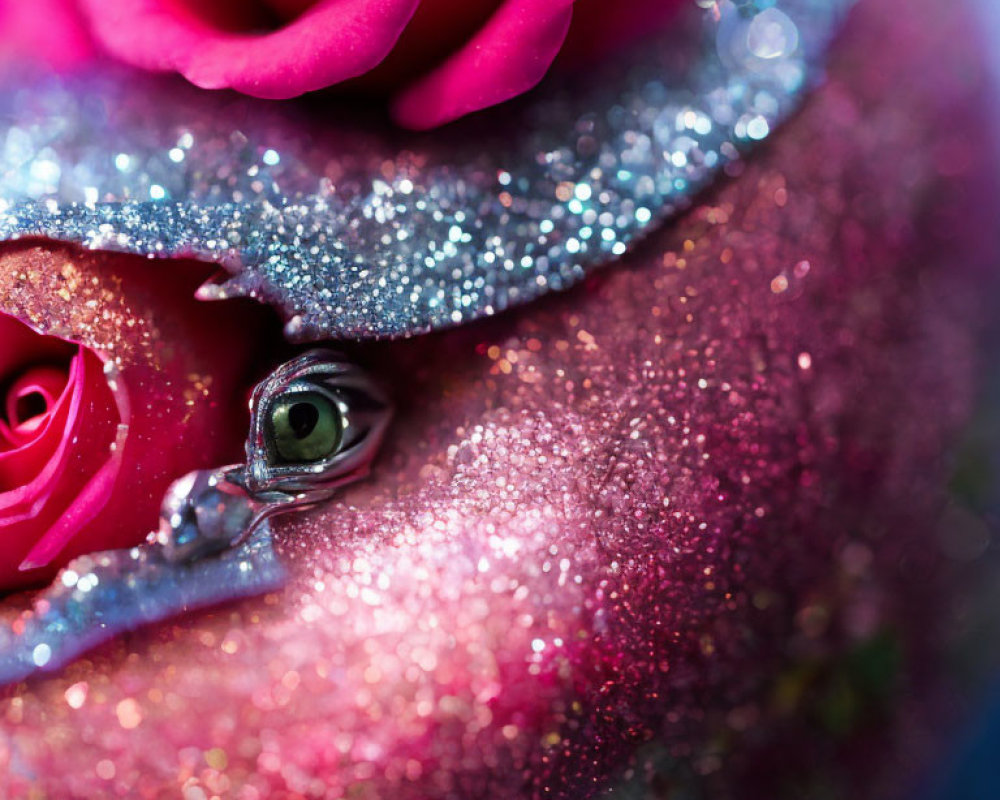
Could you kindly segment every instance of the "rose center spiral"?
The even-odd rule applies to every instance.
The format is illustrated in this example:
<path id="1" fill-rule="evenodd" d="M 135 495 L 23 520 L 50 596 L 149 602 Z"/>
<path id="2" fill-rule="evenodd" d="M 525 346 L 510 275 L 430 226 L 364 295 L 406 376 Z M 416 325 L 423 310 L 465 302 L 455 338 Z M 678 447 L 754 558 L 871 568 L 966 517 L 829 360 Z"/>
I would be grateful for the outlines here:
<path id="1" fill-rule="evenodd" d="M 26 444 L 43 426 L 66 387 L 68 372 L 67 368 L 51 365 L 36 365 L 25 370 L 9 384 L 5 394 L 2 410 L 8 434 L 15 446 Z"/>
<path id="2" fill-rule="evenodd" d="M 43 416 L 48 410 L 48 404 L 44 395 L 39 391 L 31 391 L 17 399 L 15 413 L 14 424 L 19 425 Z"/>

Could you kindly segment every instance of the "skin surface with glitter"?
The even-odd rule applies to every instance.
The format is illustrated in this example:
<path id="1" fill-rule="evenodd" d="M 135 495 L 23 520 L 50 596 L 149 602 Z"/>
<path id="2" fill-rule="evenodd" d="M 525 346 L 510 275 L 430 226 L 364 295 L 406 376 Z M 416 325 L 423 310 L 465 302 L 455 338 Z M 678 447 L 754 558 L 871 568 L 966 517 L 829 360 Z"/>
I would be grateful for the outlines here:
<path id="1" fill-rule="evenodd" d="M 936 725 L 917 702 L 930 666 L 940 574 L 932 527 L 946 499 L 941 455 L 966 415 L 975 369 L 970 341 L 984 306 L 990 225 L 998 211 L 982 183 L 991 134 L 976 112 L 980 86 L 973 37 L 959 14 L 920 0 L 904 3 L 863 3 L 845 35 L 829 81 L 766 150 L 670 229 L 643 244 L 614 270 L 511 316 L 409 342 L 359 347 L 354 355 L 395 382 L 399 415 L 374 477 L 326 509 L 275 523 L 276 545 L 291 573 L 287 589 L 113 642 L 59 674 L 7 689 L 0 710 L 0 794 L 65 796 L 318 797 L 577 797 L 595 794 L 610 782 L 659 798 L 679 787 L 711 798 L 801 797 L 822 782 L 832 796 L 887 797 L 920 759 Z"/>

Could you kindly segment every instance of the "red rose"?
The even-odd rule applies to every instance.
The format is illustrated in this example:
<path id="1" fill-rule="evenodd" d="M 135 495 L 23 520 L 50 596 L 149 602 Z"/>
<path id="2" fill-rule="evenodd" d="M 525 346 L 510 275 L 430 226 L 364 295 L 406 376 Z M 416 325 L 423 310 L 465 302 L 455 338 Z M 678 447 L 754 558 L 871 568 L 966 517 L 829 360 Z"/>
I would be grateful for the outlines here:
<path id="1" fill-rule="evenodd" d="M 13 314 L 0 313 L 0 590 L 42 581 L 75 554 L 136 544 L 156 525 L 159 502 L 169 481 L 190 470 L 238 460 L 246 425 L 245 399 L 261 321 L 260 310 L 244 304 L 199 304 L 191 297 L 204 272 L 189 264 L 170 263 L 171 280 L 152 282 L 154 271 L 144 259 L 110 254 L 74 253 L 70 261 L 66 247 L 9 247 L 0 258 L 0 306 Z M 53 307 L 51 297 L 60 297 L 65 305 Z"/>
<path id="2" fill-rule="evenodd" d="M 0 48 L 5 40 L 64 65 L 68 60 L 89 58 L 81 18 L 85 18 L 98 44 L 115 57 L 145 69 L 179 72 L 201 88 L 231 88 L 255 96 L 277 99 L 291 97 L 363 76 L 363 89 L 391 92 L 393 117 L 403 125 L 423 130 L 519 95 L 537 84 L 563 50 L 570 65 L 592 61 L 599 52 L 661 25 L 684 0 L 633 0 L 621 4 L 597 0 L 263 0 L 207 0 L 46 0 L 45 26 L 39 26 L 37 5 L 29 14 L 17 10 L 18 0 L 9 0 L 7 8 L 0 7 Z"/>

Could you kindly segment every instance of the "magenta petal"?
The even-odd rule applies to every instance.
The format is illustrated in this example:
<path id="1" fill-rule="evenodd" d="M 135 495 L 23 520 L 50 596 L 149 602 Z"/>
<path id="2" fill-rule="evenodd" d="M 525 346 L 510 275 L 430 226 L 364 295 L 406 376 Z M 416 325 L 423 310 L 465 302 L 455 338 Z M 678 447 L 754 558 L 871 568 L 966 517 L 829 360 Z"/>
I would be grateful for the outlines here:
<path id="1" fill-rule="evenodd" d="M 459 51 L 430 73 L 403 91 L 393 105 L 393 116 L 398 123 L 414 129 L 428 129 L 445 123 L 469 113 L 504 101 L 530 89 L 540 81 L 557 55 L 569 29 L 573 0 L 507 0 L 476 35 Z"/>
<path id="2" fill-rule="evenodd" d="M 51 414 L 67 383 L 67 373 L 65 369 L 48 366 L 38 366 L 32 368 L 18 379 L 8 390 L 5 404 L 6 418 L 10 423 L 9 435 L 15 437 L 19 443 L 29 443 L 42 427 Z M 20 401 L 34 394 L 40 395 L 44 404 L 44 411 L 33 416 L 24 416 Z"/>
<path id="3" fill-rule="evenodd" d="M 19 446 L 18 442 L 14 440 L 13 435 L 4 421 L 0 418 L 0 455 Z"/>
<path id="4" fill-rule="evenodd" d="M 45 566 L 58 556 L 72 538 L 104 508 L 110 498 L 114 484 L 120 471 L 122 460 L 120 447 L 115 452 L 86 484 L 70 505 L 61 515 L 55 524 L 50 527 L 35 544 L 18 568 L 23 571 Z"/>
<path id="5" fill-rule="evenodd" d="M 167 0 L 81 0 L 97 38 L 116 56 L 136 66 L 163 71 L 177 70 L 200 88 L 231 88 L 258 97 L 282 99 L 323 88 L 363 73 L 377 65 L 388 54 L 417 7 L 419 0 L 321 0 L 292 22 L 277 31 L 261 35 L 239 34 L 218 30 Z"/>
<path id="6" fill-rule="evenodd" d="M 113 395 L 119 418 L 117 435 L 110 456 L 77 494 L 69 506 L 33 546 L 28 554 L 19 566 L 19 570 L 25 571 L 46 566 L 53 561 L 80 530 L 94 519 L 105 507 L 111 498 L 115 483 L 121 470 L 131 419 L 130 400 L 122 385 L 118 383 Z"/>
<path id="7" fill-rule="evenodd" d="M 77 348 L 68 343 L 55 337 L 43 336 L 26 324 L 13 317 L 0 312 L 0 341 L 3 345 L 0 349 L 0 375 L 11 376 L 19 374 L 27 367 L 38 364 L 53 363 L 66 363 L 72 358 Z"/>
<path id="8" fill-rule="evenodd" d="M 37 474 L 51 458 L 65 432 L 62 426 L 66 424 L 64 420 L 73 396 L 73 391 L 68 388 L 55 400 L 27 441 L 19 432 L 10 429 L 4 421 L 0 419 L 0 499 L 4 498 L 10 490 L 4 487 L 20 485 L 25 474 Z"/>
<path id="9" fill-rule="evenodd" d="M 22 0 L 0 0 L 0 61 L 18 61 L 35 60 L 59 69 L 69 69 L 84 63 L 93 58 L 93 45 L 87 32 L 85 23 L 73 0 L 33 0 L 29 3 Z"/>
<path id="10" fill-rule="evenodd" d="M 71 363 L 67 384 L 68 400 L 69 405 L 64 426 L 58 446 L 43 468 L 31 481 L 0 494 L 0 528 L 37 515 L 48 499 L 66 467 L 65 453 L 69 447 L 78 423 L 79 411 L 82 403 L 85 377 L 84 352 L 81 348 Z M 67 402 L 65 393 L 59 404 Z M 25 510 L 24 506 L 30 503 L 30 509 Z M 8 458 L 13 454 L 3 454 Z"/>

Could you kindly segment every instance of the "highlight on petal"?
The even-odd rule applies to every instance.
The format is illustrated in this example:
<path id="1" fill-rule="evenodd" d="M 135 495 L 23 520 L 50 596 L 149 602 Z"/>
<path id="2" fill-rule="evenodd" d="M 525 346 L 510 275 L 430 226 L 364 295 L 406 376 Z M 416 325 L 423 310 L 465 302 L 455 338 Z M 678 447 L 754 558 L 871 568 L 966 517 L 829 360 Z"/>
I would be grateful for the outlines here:
<path id="1" fill-rule="evenodd" d="M 544 76 L 558 53 L 570 27 L 573 0 L 507 0 L 469 42 L 440 66 L 403 91 L 394 103 L 392 110 L 394 119 L 404 126 L 416 129 L 432 128 L 477 110 L 505 101 L 535 86 Z"/>
<path id="2" fill-rule="evenodd" d="M 136 66 L 159 71 L 177 70 L 200 88 L 230 88 L 261 98 L 283 99 L 329 86 L 370 70 L 388 54 L 417 7 L 419 0 L 320 0 L 288 24 L 275 31 L 259 35 L 231 32 L 214 27 L 171 0 L 81 0 L 82 7 L 88 13 L 95 35 L 112 54 Z"/>
<path id="3" fill-rule="evenodd" d="M 84 373 L 81 380 L 85 394 L 90 401 L 79 415 L 81 430 L 73 444 L 77 466 L 92 476 L 81 486 L 75 481 L 58 501 L 63 510 L 32 548 L 17 569 L 23 571 L 44 567 L 55 559 L 78 532 L 101 512 L 111 499 L 114 485 L 120 471 L 129 427 L 129 402 L 123 386 L 113 393 L 105 375 L 104 365 L 94 352 L 80 350 Z"/>

